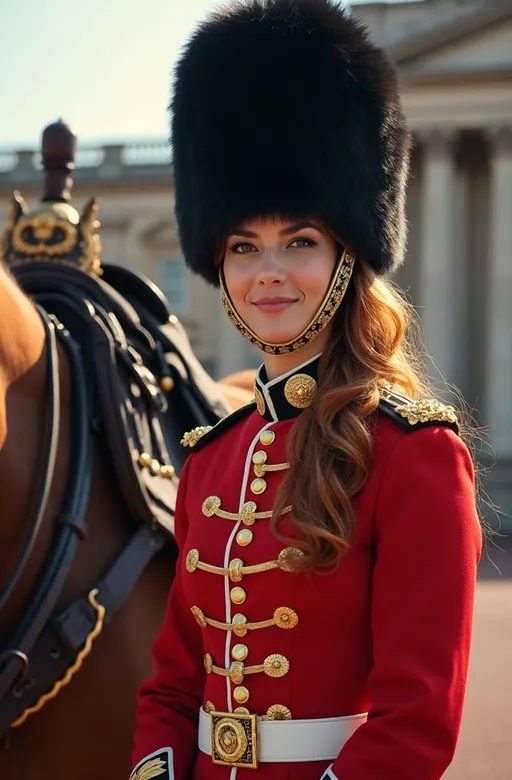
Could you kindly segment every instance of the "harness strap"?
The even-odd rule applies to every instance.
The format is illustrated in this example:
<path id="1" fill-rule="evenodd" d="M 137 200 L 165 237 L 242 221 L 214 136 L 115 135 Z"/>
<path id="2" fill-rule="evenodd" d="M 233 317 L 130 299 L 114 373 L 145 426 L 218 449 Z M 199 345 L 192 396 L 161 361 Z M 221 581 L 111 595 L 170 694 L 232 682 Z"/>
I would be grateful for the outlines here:
<path id="1" fill-rule="evenodd" d="M 0 735 L 4 735 L 13 723 L 60 679 L 64 676 L 96 625 L 96 613 L 86 596 L 74 601 L 56 617 L 49 621 L 33 647 L 30 665 L 29 674 L 0 701 Z M 138 527 L 121 553 L 102 579 L 93 586 L 92 590 L 97 589 L 96 601 L 105 609 L 105 619 L 108 623 L 121 605 L 125 602 L 143 571 L 156 552 L 163 548 L 169 537 L 157 528 L 142 525 Z"/>

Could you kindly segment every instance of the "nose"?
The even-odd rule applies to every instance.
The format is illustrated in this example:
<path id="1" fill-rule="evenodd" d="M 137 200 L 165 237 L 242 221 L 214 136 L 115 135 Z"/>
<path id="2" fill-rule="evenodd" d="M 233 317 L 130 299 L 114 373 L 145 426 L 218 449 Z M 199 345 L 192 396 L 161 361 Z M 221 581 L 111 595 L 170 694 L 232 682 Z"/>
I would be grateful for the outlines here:
<path id="1" fill-rule="evenodd" d="M 274 252 L 266 252 L 261 259 L 256 280 L 259 285 L 264 286 L 276 286 L 284 283 L 286 276 L 283 266 Z"/>

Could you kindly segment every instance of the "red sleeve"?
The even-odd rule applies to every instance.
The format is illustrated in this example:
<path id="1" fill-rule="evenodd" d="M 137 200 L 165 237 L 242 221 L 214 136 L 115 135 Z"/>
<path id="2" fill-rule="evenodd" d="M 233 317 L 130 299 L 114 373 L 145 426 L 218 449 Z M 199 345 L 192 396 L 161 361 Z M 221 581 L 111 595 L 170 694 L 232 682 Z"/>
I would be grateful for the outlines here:
<path id="1" fill-rule="evenodd" d="M 143 765 L 147 759 L 167 763 L 167 774 L 162 773 L 163 780 L 184 780 L 189 776 L 197 747 L 198 720 L 204 686 L 204 670 L 201 631 L 186 603 L 183 593 L 181 559 L 188 527 L 185 509 L 185 499 L 190 459 L 185 464 L 180 481 L 175 512 L 175 534 L 179 550 L 175 579 L 171 588 L 163 624 L 155 640 L 152 652 L 155 674 L 141 685 L 138 697 L 137 724 L 134 736 L 133 766 Z"/>
<path id="2" fill-rule="evenodd" d="M 475 504 L 473 465 L 465 445 L 450 429 L 430 427 L 407 434 L 392 453 L 382 480 L 375 519 L 375 565 L 373 578 L 372 619 L 374 662 L 368 689 L 371 706 L 368 720 L 350 739 L 324 777 L 343 780 L 439 780 L 452 760 L 459 732 L 464 699 L 471 637 L 476 569 L 481 550 L 481 532 Z"/>

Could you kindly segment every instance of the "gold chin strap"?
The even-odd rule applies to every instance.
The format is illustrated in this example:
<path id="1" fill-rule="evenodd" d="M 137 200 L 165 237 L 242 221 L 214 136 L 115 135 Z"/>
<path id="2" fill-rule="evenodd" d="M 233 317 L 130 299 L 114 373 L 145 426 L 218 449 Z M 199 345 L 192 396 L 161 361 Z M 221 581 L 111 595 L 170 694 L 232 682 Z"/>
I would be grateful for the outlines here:
<path id="1" fill-rule="evenodd" d="M 299 335 L 290 341 L 279 344 L 262 341 L 247 325 L 238 314 L 232 302 L 226 287 L 222 268 L 220 274 L 221 302 L 230 320 L 240 333 L 261 351 L 274 355 L 287 354 L 301 348 L 313 340 L 321 333 L 331 320 L 338 309 L 345 295 L 352 274 L 356 256 L 345 249 L 335 270 L 328 288 L 323 300 L 313 319 Z"/>

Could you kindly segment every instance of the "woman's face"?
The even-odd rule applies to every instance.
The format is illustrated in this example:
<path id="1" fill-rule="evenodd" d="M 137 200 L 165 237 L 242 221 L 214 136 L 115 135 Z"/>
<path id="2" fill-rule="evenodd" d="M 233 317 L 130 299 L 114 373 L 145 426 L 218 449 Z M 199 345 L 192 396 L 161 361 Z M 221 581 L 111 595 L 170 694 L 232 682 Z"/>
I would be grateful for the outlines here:
<path id="1" fill-rule="evenodd" d="M 247 326 L 263 341 L 277 344 L 292 341 L 310 324 L 321 304 L 327 290 L 339 253 L 338 246 L 321 221 L 314 219 L 297 223 L 274 218 L 245 222 L 228 238 L 223 263 L 225 283 L 235 309 Z"/>

